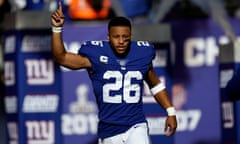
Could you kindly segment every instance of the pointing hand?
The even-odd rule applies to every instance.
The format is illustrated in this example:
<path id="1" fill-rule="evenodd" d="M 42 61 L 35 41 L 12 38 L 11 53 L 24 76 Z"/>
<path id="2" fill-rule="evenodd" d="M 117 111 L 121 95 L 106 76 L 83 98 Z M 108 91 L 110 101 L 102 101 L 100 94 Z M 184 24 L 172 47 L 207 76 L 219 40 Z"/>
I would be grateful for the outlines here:
<path id="1" fill-rule="evenodd" d="M 51 18 L 51 22 L 52 26 L 57 27 L 62 27 L 64 23 L 65 19 L 62 9 L 62 3 L 60 2 L 59 1 L 58 8 L 52 15 Z"/>

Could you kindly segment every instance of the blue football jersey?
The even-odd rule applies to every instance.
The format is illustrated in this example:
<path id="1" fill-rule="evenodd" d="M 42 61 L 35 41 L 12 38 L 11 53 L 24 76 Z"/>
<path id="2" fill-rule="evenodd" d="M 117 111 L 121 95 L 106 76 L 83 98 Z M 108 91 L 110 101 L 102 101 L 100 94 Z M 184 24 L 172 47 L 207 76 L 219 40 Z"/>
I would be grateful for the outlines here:
<path id="1" fill-rule="evenodd" d="M 143 89 L 143 80 L 145 77 L 152 61 L 155 56 L 155 52 L 153 46 L 147 42 L 143 41 L 135 41 L 131 42 L 130 50 L 127 56 L 123 58 L 117 57 L 112 50 L 108 41 L 89 41 L 84 43 L 79 50 L 79 54 L 87 57 L 90 61 L 92 65 L 92 69 L 89 73 L 90 78 L 92 81 L 93 89 L 95 94 L 98 107 L 99 111 L 99 117 L 98 134 L 100 138 L 104 138 L 118 134 L 124 132 L 134 124 L 146 121 L 143 111 L 142 97 Z"/>

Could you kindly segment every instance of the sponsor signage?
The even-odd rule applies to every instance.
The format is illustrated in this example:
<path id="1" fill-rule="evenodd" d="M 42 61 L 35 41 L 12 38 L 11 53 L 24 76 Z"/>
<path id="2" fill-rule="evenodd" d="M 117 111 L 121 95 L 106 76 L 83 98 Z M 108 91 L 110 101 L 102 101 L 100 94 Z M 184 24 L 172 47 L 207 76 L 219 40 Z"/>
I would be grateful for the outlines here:
<path id="1" fill-rule="evenodd" d="M 12 31 L 6 31 L 4 36 L 5 40 L 5 77 L 6 87 L 5 98 L 7 117 L 7 121 L 8 143 L 29 144 L 39 143 L 50 144 L 58 144 L 61 140 L 61 89 L 61 75 L 59 66 L 54 63 L 50 51 L 50 30 L 14 30 Z"/>

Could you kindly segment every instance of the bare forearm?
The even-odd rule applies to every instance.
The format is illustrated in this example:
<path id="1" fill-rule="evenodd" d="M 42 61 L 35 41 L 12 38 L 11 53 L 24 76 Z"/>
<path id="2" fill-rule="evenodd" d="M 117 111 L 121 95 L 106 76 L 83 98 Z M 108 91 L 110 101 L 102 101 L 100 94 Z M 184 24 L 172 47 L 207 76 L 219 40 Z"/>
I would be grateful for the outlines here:
<path id="1" fill-rule="evenodd" d="M 54 33 L 53 31 L 52 36 L 52 50 L 53 58 L 56 62 L 61 63 L 63 60 L 64 56 L 66 52 L 64 46 L 62 38 L 62 34 L 60 33 Z"/>
<path id="2" fill-rule="evenodd" d="M 86 58 L 74 53 L 67 52 L 65 49 L 62 37 L 62 30 L 65 19 L 62 9 L 62 4 L 63 3 L 59 2 L 57 10 L 53 13 L 51 17 L 52 31 L 52 39 L 51 43 L 53 59 L 59 64 L 63 66 L 71 69 L 90 68 L 91 68 L 91 64 L 89 60 Z"/>
<path id="3" fill-rule="evenodd" d="M 175 133 L 177 126 L 176 113 L 175 109 L 172 104 L 168 95 L 168 93 L 164 84 L 159 80 L 157 75 L 155 73 L 153 69 L 152 65 L 151 65 L 147 75 L 146 79 L 145 79 L 148 84 L 149 87 L 151 92 L 158 104 L 162 106 L 167 112 L 168 117 L 167 117 L 164 130 L 166 132 L 170 127 L 170 131 L 167 134 L 167 136 L 171 136 Z"/>
<path id="4" fill-rule="evenodd" d="M 157 93 L 154 97 L 156 99 L 157 103 L 158 103 L 165 109 L 170 108 L 168 107 L 172 107 L 172 104 L 170 100 L 166 89 L 163 90 Z"/>
<path id="5" fill-rule="evenodd" d="M 164 84 L 160 81 L 158 77 L 155 73 L 151 64 L 149 71 L 148 70 L 148 74 L 145 80 L 148 84 L 149 87 L 157 102 L 165 109 L 170 108 L 168 107 L 172 107 L 172 105 L 168 95 L 168 93 Z"/>
<path id="6" fill-rule="evenodd" d="M 91 65 L 90 61 L 86 58 L 74 53 L 70 53 L 66 51 L 64 45 L 61 32 L 53 32 L 52 35 L 52 53 L 54 61 L 55 61 L 59 64 L 70 69 L 74 69 L 89 68 L 91 67 Z"/>
<path id="7" fill-rule="evenodd" d="M 62 38 L 62 30 L 65 19 L 64 16 L 62 9 L 62 3 L 60 2 L 59 1 L 57 10 L 53 13 L 51 17 L 52 31 L 52 39 L 51 44 L 53 57 L 55 61 L 61 64 L 63 62 L 64 62 L 66 52 L 64 46 Z"/>

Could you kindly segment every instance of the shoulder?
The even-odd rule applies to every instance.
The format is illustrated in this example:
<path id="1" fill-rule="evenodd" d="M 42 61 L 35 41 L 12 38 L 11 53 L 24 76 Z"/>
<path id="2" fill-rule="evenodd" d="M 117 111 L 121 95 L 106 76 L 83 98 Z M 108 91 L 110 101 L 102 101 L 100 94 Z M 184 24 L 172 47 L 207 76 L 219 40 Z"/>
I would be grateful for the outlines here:
<path id="1" fill-rule="evenodd" d="M 102 48 L 106 47 L 108 44 L 108 42 L 106 41 L 86 41 L 82 43 L 78 52 L 78 54 L 86 55 L 95 54 L 102 50 Z"/>
<path id="2" fill-rule="evenodd" d="M 136 51 L 138 51 L 138 53 L 142 53 L 146 55 L 155 55 L 154 45 L 151 43 L 147 41 L 132 41 L 131 46 Z"/>
<path id="3" fill-rule="evenodd" d="M 154 45 L 151 43 L 147 41 L 132 41 L 131 46 L 132 47 L 136 50 L 140 52 L 141 51 L 148 53 L 148 52 L 152 53 L 156 50 L 154 50 Z"/>
<path id="4" fill-rule="evenodd" d="M 82 42 L 82 47 L 103 47 L 109 42 L 105 41 L 101 40 L 102 41 L 98 40 L 100 41 L 87 41 L 83 43 Z"/>
<path id="5" fill-rule="evenodd" d="M 82 43 L 79 50 L 81 53 L 81 51 L 85 51 L 91 49 L 96 49 L 97 47 L 97 49 L 105 46 L 103 45 L 106 45 L 106 42 L 104 41 L 86 41 Z"/>

